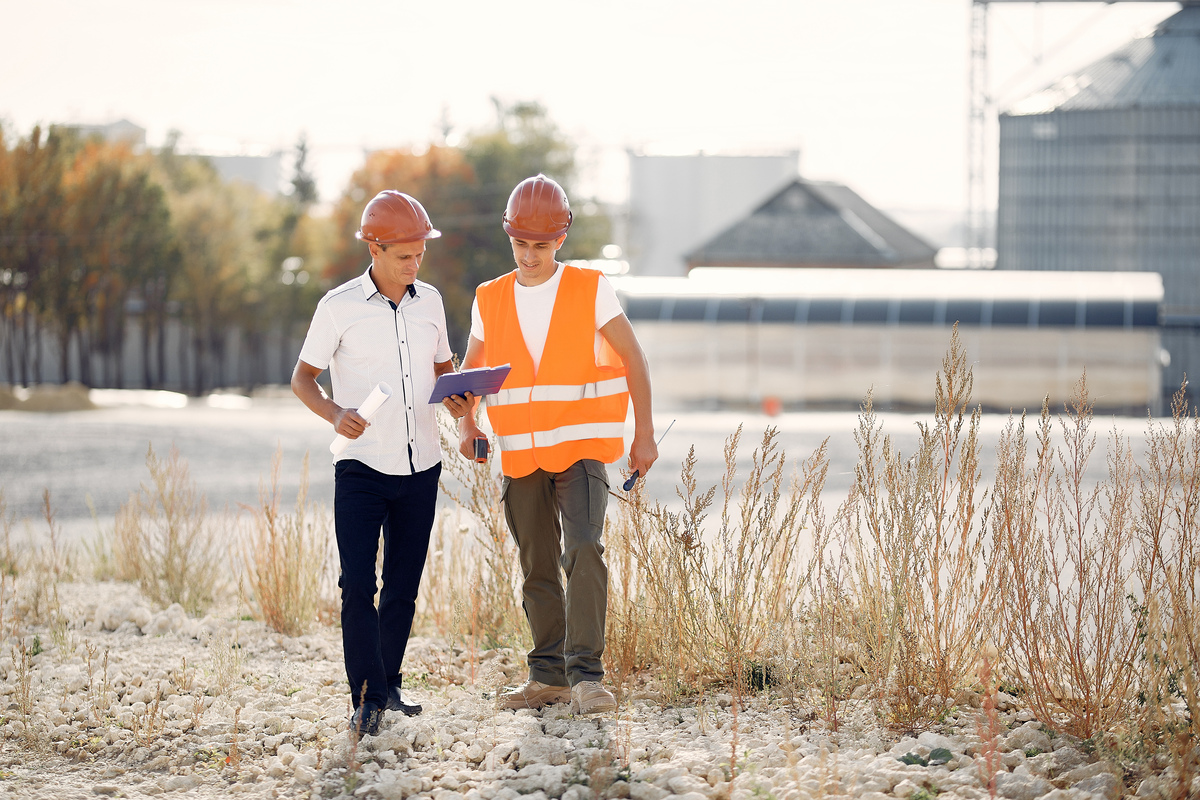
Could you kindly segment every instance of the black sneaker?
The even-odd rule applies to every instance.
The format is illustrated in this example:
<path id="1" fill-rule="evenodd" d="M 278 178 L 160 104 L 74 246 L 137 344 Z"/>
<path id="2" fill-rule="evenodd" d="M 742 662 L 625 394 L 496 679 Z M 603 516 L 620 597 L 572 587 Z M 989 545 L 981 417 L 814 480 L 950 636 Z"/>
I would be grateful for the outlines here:
<path id="1" fill-rule="evenodd" d="M 376 704 L 369 702 L 365 702 L 354 711 L 349 721 L 351 735 L 356 737 L 377 735 L 383 718 L 383 711 Z"/>
<path id="2" fill-rule="evenodd" d="M 399 711 L 407 716 L 415 716 L 422 713 L 422 706 L 418 704 L 409 704 L 402 701 L 401 688 L 399 684 L 389 686 L 388 691 L 388 697 L 386 705 L 386 710 Z"/>

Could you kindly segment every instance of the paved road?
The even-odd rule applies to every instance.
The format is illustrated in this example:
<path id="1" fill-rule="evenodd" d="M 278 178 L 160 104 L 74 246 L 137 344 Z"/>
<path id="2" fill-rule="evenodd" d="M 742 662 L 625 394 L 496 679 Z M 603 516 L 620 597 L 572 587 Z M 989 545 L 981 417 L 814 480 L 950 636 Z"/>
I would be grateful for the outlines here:
<path id="1" fill-rule="evenodd" d="M 151 445 L 161 457 L 176 446 L 212 512 L 256 503 L 260 482 L 266 479 L 277 447 L 283 452 L 282 484 L 286 504 L 294 501 L 303 455 L 310 452 L 313 463 L 310 496 L 329 505 L 332 499 L 332 474 L 327 447 L 332 435 L 327 425 L 290 398 L 253 400 L 245 409 L 215 408 L 193 399 L 186 408 L 119 407 L 68 413 L 0 412 L 0 483 L 9 512 L 17 518 L 16 534 L 43 537 L 46 526 L 41 519 L 42 492 L 49 488 L 54 511 L 65 532 L 72 537 L 92 535 L 95 528 L 88 505 L 90 499 L 101 525 L 110 527 L 117 508 L 148 478 L 144 456 Z M 743 471 L 766 426 L 776 425 L 789 460 L 807 456 L 827 436 L 830 440 L 831 463 L 826 499 L 845 497 L 857 456 L 853 438 L 857 415 L 847 412 L 796 413 L 770 418 L 763 415 L 728 412 L 664 414 L 656 415 L 656 427 L 660 433 L 674 417 L 678 420 L 660 447 L 661 459 L 648 478 L 649 495 L 674 504 L 680 466 L 690 446 L 695 445 L 701 486 L 718 484 L 724 468 L 722 455 L 724 440 L 742 423 L 745 431 L 738 455 Z M 886 414 L 880 417 L 902 451 L 911 452 L 916 440 L 916 415 Z M 1007 418 L 988 415 L 982 425 L 984 479 L 991 477 L 992 449 Z M 1113 426 L 1140 439 L 1144 419 L 1098 420 L 1094 430 L 1102 436 Z M 1097 478 L 1104 472 L 1103 448 L 1098 447 L 1090 473 Z"/>

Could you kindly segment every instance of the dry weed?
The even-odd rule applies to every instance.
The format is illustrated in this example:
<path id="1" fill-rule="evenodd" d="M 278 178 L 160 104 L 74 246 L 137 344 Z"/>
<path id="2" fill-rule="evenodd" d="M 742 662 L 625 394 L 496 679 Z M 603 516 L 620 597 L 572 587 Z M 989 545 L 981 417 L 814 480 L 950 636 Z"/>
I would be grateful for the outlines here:
<path id="1" fill-rule="evenodd" d="M 160 681 L 156 686 L 153 696 L 150 702 L 144 704 L 144 708 L 134 713 L 130 722 L 130 728 L 135 740 L 139 745 L 147 747 L 154 743 L 163 733 L 165 726 L 165 716 L 161 706 L 162 688 Z"/>
<path id="2" fill-rule="evenodd" d="M 454 456 L 443 461 L 443 467 L 460 487 L 454 490 L 444 479 L 440 484 L 441 490 L 472 518 L 475 524 L 466 528 L 474 532 L 475 548 L 451 548 L 465 553 L 465 582 L 457 588 L 466 593 L 458 595 L 457 600 L 472 610 L 458 615 L 467 628 L 463 632 L 490 649 L 526 640 L 524 618 L 518 598 L 520 580 L 516 551 L 503 514 L 500 478 L 493 471 L 496 459 L 481 464 Z M 457 424 L 446 415 L 441 415 L 439 431 L 444 452 L 457 453 Z M 441 551 L 444 555 L 446 542 L 443 538 Z"/>
<path id="3" fill-rule="evenodd" d="M 8 511 L 7 501 L 2 488 L 0 488 L 0 534 L 3 538 L 3 548 L 0 552 L 0 574 L 15 578 L 21 572 L 20 561 L 20 553 L 13 548 L 11 536 L 15 521 L 15 512 Z"/>
<path id="4" fill-rule="evenodd" d="M 1171 400 L 1172 418 L 1166 424 L 1148 421 L 1146 463 L 1139 471 L 1138 533 L 1140 548 L 1137 570 L 1145 605 L 1135 608 L 1140 618 L 1140 639 L 1143 646 L 1139 728 L 1143 736 L 1166 751 L 1174 770 L 1173 797 L 1185 797 L 1198 770 L 1197 745 L 1200 741 L 1200 621 L 1197 603 L 1197 570 L 1200 565 L 1200 534 L 1197 530 L 1197 512 L 1200 508 L 1200 424 L 1195 409 L 1188 406 L 1185 382 Z"/>
<path id="5" fill-rule="evenodd" d="M 991 798 L 996 798 L 995 776 L 1004 769 L 1000 759 L 999 745 L 1001 733 L 1004 729 L 996 712 L 996 677 L 994 671 L 995 653 L 985 648 L 978 665 L 977 676 L 983 691 L 983 698 L 981 712 L 977 718 L 977 731 L 982 744 L 981 751 L 977 756 L 977 766 L 981 781 L 987 789 Z"/>
<path id="6" fill-rule="evenodd" d="M 1136 472 L 1128 442 L 1114 432 L 1110 438 L 1108 479 L 1088 489 L 1085 474 L 1097 440 L 1091 432 L 1092 406 L 1084 376 L 1077 384 L 1059 425 L 1063 443 L 1055 447 L 1051 415 L 1044 403 L 1038 427 L 1038 451 L 1031 471 L 1026 471 L 1024 423 L 1007 428 L 999 449 L 996 493 L 1007 507 L 997 508 L 996 544 L 1001 565 L 997 572 L 998 585 L 1006 594 L 1002 618 L 1010 666 L 1027 692 L 1026 699 L 1040 720 L 1083 738 L 1105 730 L 1128 713 L 1135 691 L 1138 624 L 1130 603 L 1135 523 Z"/>
<path id="7" fill-rule="evenodd" d="M 979 408 L 970 409 L 973 375 L 955 327 L 936 382 L 933 423 L 918 423 L 919 439 L 915 453 L 905 458 L 883 432 L 869 393 L 864 401 L 855 437 L 859 448 L 855 485 L 847 502 L 848 538 L 853 560 L 854 621 L 848 628 L 857 639 L 855 649 L 879 697 L 887 706 L 885 718 L 895 728 L 912 732 L 935 724 L 951 703 L 956 688 L 972 673 L 981 638 L 994 624 L 990 574 L 993 563 L 984 558 L 989 509 L 980 513 Z"/>
<path id="8" fill-rule="evenodd" d="M 13 683 L 14 688 L 15 701 L 27 726 L 33 710 L 34 700 L 32 685 L 32 679 L 34 648 L 22 641 L 12 646 L 11 651 L 12 659 L 16 673 Z"/>
<path id="9" fill-rule="evenodd" d="M 227 693 L 236 682 L 241 680 L 243 663 L 240 644 L 235 637 L 230 637 L 222 630 L 207 639 L 206 644 L 210 652 L 210 672 L 212 679 L 209 690 L 219 695 Z"/>
<path id="10" fill-rule="evenodd" d="M 235 770 L 239 767 L 241 760 L 241 755 L 239 749 L 239 734 L 240 712 L 240 706 L 236 706 L 234 710 L 231 739 L 229 750 L 225 763 Z"/>
<path id="11" fill-rule="evenodd" d="M 94 721 L 97 726 L 102 725 L 115 698 L 112 695 L 112 687 L 109 682 L 108 673 L 109 649 L 105 648 L 98 666 L 97 661 L 100 649 L 89 641 L 84 642 L 86 664 L 88 676 L 87 693 Z M 98 684 L 96 678 L 97 665 L 100 669 L 101 676 Z"/>
<path id="12" fill-rule="evenodd" d="M 685 508 L 673 513 L 657 503 L 650 509 L 637 493 L 621 510 L 619 527 L 638 568 L 637 581 L 630 579 L 627 566 L 619 579 L 619 602 L 615 610 L 615 647 L 627 663 L 638 663 L 644 653 L 660 670 L 671 693 L 710 679 L 729 683 L 738 703 L 748 684 L 752 664 L 764 665 L 769 658 L 768 638 L 792 627 L 825 543 L 819 500 L 827 469 L 826 443 L 803 461 L 789 484 L 784 477 L 787 455 L 777 446 L 777 431 L 769 427 L 752 455 L 750 468 L 740 490 L 735 484 L 741 427 L 726 440 L 719 527 L 706 535 L 706 522 L 716 494 L 716 486 L 700 492 L 695 476 L 697 461 L 693 447 L 682 465 L 679 495 Z M 639 641 L 641 629 L 654 636 L 655 642 Z"/>
<path id="13" fill-rule="evenodd" d="M 302 461 L 300 483 L 293 513 L 280 512 L 279 479 L 283 451 L 280 447 L 273 456 L 269 489 L 260 483 L 258 508 L 253 509 L 252 526 L 242 545 L 242 556 L 250 596 L 246 599 L 259 617 L 273 630 L 288 636 L 300 636 L 317 620 L 322 601 L 322 588 L 328 585 L 333 563 L 329 518 L 324 510 L 308 500 L 309 458 L 307 452 Z"/>
<path id="14" fill-rule="evenodd" d="M 168 460 L 162 461 L 150 447 L 145 460 L 151 478 L 122 505 L 116 516 L 114 550 L 116 573 L 121 579 L 135 581 L 148 598 L 164 607 L 177 602 L 191 613 L 199 613 L 211 604 L 218 583 L 222 548 L 205 518 L 206 500 L 198 492 L 177 449 L 173 448 Z"/>

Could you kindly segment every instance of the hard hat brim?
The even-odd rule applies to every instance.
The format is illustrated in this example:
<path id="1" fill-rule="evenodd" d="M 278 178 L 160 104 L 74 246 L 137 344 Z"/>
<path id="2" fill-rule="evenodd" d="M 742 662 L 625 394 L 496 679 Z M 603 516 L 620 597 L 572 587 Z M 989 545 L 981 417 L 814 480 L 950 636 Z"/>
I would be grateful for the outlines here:
<path id="1" fill-rule="evenodd" d="M 557 231 L 549 233 L 543 232 L 534 232 L 518 230 L 512 226 L 505 220 L 503 223 L 503 228 L 508 235 L 514 238 L 529 241 L 552 241 L 567 233 L 569 229 L 570 225 Z"/>
<path id="2" fill-rule="evenodd" d="M 386 240 L 374 238 L 369 238 L 363 235 L 361 230 L 355 232 L 355 238 L 364 242 L 380 244 L 390 244 L 411 243 L 417 241 L 440 238 L 442 234 L 438 229 L 431 229 L 416 237 L 400 239 L 390 239 Z"/>

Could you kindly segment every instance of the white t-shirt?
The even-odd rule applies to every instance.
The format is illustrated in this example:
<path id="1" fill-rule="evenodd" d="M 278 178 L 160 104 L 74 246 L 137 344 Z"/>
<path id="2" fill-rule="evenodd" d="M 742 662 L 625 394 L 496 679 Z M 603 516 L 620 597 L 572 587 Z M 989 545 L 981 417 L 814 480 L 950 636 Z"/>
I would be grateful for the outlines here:
<path id="1" fill-rule="evenodd" d="M 540 285 L 528 287 L 514 281 L 514 294 L 518 320 L 526 346 L 532 358 L 535 372 L 539 368 L 547 337 L 555 301 L 563 271 L 561 263 L 553 277 Z M 599 356 L 602 340 L 599 329 L 623 312 L 614 289 L 605 276 L 601 275 L 597 285 L 595 312 L 595 353 Z M 470 335 L 481 341 L 486 341 L 484 327 L 476 298 L 472 308 L 472 323 Z"/>

